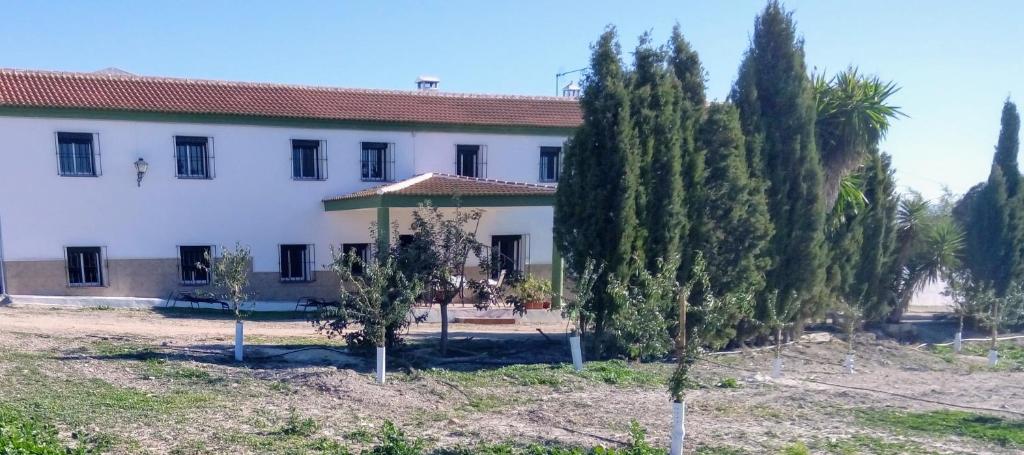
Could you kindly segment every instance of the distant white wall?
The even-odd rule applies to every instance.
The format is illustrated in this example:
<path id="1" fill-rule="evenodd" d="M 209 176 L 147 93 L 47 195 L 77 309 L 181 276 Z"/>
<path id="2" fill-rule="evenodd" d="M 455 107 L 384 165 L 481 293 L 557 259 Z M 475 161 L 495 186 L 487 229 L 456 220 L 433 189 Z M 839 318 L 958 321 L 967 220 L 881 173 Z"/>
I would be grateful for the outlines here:
<path id="1" fill-rule="evenodd" d="M 4 261 L 63 259 L 63 246 L 106 246 L 109 259 L 175 258 L 178 244 L 232 245 L 237 241 L 252 247 L 257 271 L 278 271 L 278 245 L 288 243 L 315 244 L 318 263 L 328 260 L 330 245 L 367 240 L 367 225 L 376 217 L 373 210 L 325 213 L 321 203 L 322 199 L 379 184 L 360 181 L 360 141 L 394 142 L 396 151 L 396 180 L 431 171 L 454 173 L 455 144 L 480 144 L 488 147 L 488 178 L 537 183 L 540 146 L 562 145 L 563 136 L 443 132 L 379 131 L 106 120 L 0 117 L 0 218 L 2 224 Z M 519 208 L 515 209 L 489 209 L 480 232 L 485 242 L 492 233 L 520 233 L 530 235 L 530 258 L 533 263 L 550 263 L 552 208 Z M 54 138 L 57 131 L 98 133 L 102 170 L 101 177 L 59 177 Z M 215 178 L 211 180 L 176 179 L 173 138 L 176 134 L 214 137 Z M 291 139 L 314 139 L 327 141 L 328 181 L 296 181 L 291 179 Z M 137 187 L 133 162 L 141 157 L 151 164 L 141 187 Z M 392 219 L 406 223 L 408 218 L 393 215 Z"/>

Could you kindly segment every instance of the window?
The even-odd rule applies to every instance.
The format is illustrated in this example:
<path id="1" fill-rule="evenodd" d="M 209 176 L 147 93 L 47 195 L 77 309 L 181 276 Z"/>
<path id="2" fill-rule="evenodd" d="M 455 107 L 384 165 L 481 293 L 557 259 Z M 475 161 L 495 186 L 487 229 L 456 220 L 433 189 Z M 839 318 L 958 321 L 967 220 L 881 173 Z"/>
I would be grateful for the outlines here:
<path id="1" fill-rule="evenodd" d="M 179 246 L 180 274 L 180 280 L 183 285 L 205 285 L 210 283 L 210 261 L 213 255 L 211 246 Z"/>
<path id="2" fill-rule="evenodd" d="M 361 178 L 365 181 L 392 181 L 394 162 L 393 144 L 378 142 L 363 142 L 361 146 Z"/>
<path id="3" fill-rule="evenodd" d="M 539 180 L 542 182 L 557 182 L 560 174 L 561 166 L 560 156 L 561 154 L 561 147 L 540 147 L 540 175 Z"/>
<path id="4" fill-rule="evenodd" d="M 492 279 L 497 279 L 501 270 L 506 271 L 506 275 L 512 272 L 520 271 L 522 268 L 522 235 L 492 235 L 491 248 L 492 263 L 494 266 L 492 269 Z"/>
<path id="5" fill-rule="evenodd" d="M 103 286 L 102 249 L 99 247 L 67 247 L 66 252 L 67 272 L 69 285 L 77 287 Z"/>
<path id="6" fill-rule="evenodd" d="M 325 141 L 309 140 L 292 140 L 292 175 L 294 180 L 326 180 L 327 176 L 327 166 Z"/>
<path id="7" fill-rule="evenodd" d="M 479 145 L 456 145 L 456 173 L 461 176 L 481 178 L 486 177 L 486 148 Z"/>
<path id="8" fill-rule="evenodd" d="M 176 156 L 176 170 L 178 178 L 203 179 L 208 179 L 213 178 L 213 157 L 210 145 L 211 139 L 206 137 L 180 136 L 175 136 Z"/>
<path id="9" fill-rule="evenodd" d="M 79 133 L 57 132 L 57 152 L 60 176 L 87 176 L 91 177 L 98 176 L 98 163 L 95 144 L 95 135 L 90 133 Z"/>
<path id="10" fill-rule="evenodd" d="M 313 245 L 280 245 L 280 279 L 284 282 L 307 282 L 314 281 L 313 264 L 314 264 Z"/>
<path id="11" fill-rule="evenodd" d="M 370 245 L 367 243 L 347 243 L 342 246 L 344 252 L 347 256 L 350 252 L 360 259 L 362 263 L 353 263 L 351 271 L 352 275 L 361 275 L 363 272 L 363 265 L 369 261 L 369 257 Z"/>

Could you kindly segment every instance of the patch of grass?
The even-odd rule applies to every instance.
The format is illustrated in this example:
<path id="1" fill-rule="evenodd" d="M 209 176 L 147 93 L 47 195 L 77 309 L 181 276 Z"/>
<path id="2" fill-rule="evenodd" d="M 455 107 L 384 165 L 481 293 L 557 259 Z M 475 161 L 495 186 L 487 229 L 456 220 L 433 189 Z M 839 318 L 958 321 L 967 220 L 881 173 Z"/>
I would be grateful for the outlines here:
<path id="1" fill-rule="evenodd" d="M 864 422 L 873 425 L 945 436 L 960 436 L 997 444 L 1006 447 L 1024 447 L 1024 421 L 1016 420 L 1009 420 L 998 417 L 959 411 L 908 412 L 877 410 L 859 412 L 859 418 Z"/>
<path id="2" fill-rule="evenodd" d="M 29 419 L 17 412 L 5 407 L 0 407 L 0 453 L 11 454 L 42 455 L 60 455 L 85 454 L 89 453 L 84 446 L 80 445 L 74 448 L 68 447 L 59 439 L 57 431 L 53 427 L 33 419 Z"/>
<path id="3" fill-rule="evenodd" d="M 782 455 L 810 455 L 810 449 L 802 442 L 798 441 L 783 448 L 781 452 Z"/>
<path id="4" fill-rule="evenodd" d="M 997 343 L 997 349 L 999 353 L 999 363 L 996 369 L 1001 370 L 1020 371 L 1024 371 L 1024 345 L 1018 343 L 1011 340 Z M 990 347 L 989 342 L 971 342 L 964 344 L 960 354 L 968 356 L 983 357 L 987 358 Z M 930 351 L 947 362 L 952 363 L 956 363 L 957 355 L 951 346 L 931 346 Z"/>
<path id="5" fill-rule="evenodd" d="M 694 452 L 697 455 L 745 455 L 749 453 L 742 449 L 728 446 L 717 446 L 699 445 Z"/>
<path id="6" fill-rule="evenodd" d="M 721 379 L 717 384 L 716 382 L 716 387 L 721 388 L 733 389 L 740 388 L 740 385 L 736 378 L 732 377 L 726 377 Z"/>
<path id="7" fill-rule="evenodd" d="M 151 358 L 157 355 L 154 347 L 138 343 L 130 342 L 116 342 L 108 340 L 100 340 L 92 343 L 89 347 L 90 351 L 100 356 L 142 360 Z"/>
<path id="8" fill-rule="evenodd" d="M 920 455 L 933 453 L 924 449 L 915 443 L 907 441 L 887 441 L 874 436 L 864 435 L 857 435 L 847 438 L 834 440 L 816 441 L 810 446 L 817 451 L 823 451 L 831 454 L 846 455 L 872 454 L 877 455 Z"/>
<path id="9" fill-rule="evenodd" d="M 504 383 L 521 386 L 541 386 L 558 387 L 583 382 L 592 382 L 624 387 L 660 387 L 665 385 L 668 376 L 661 372 L 654 371 L 654 367 L 644 366 L 631 366 L 621 361 L 613 360 L 600 362 L 590 362 L 586 364 L 584 371 L 577 373 L 569 364 L 549 365 L 545 364 L 525 365 L 514 365 L 493 369 L 485 369 L 468 372 L 434 368 L 425 371 L 426 374 L 467 387 L 491 386 L 497 383 Z"/>
<path id="10" fill-rule="evenodd" d="M 209 371 L 201 368 L 185 366 L 178 362 L 174 362 L 158 358 L 150 358 L 141 362 L 141 372 L 143 377 L 157 379 L 167 379 L 187 381 L 203 383 L 212 383 L 219 382 L 221 378 L 214 378 Z"/>

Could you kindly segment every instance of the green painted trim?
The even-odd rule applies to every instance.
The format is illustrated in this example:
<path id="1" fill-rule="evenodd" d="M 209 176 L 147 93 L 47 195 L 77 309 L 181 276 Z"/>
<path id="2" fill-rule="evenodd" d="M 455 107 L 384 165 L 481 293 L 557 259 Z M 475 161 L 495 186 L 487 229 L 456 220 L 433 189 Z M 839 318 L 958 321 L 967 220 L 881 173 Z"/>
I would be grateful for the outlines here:
<path id="1" fill-rule="evenodd" d="M 414 208 L 428 201 L 435 207 L 536 207 L 553 206 L 555 202 L 555 195 L 516 195 L 500 196 L 496 195 L 480 196 L 461 196 L 449 195 L 439 196 L 383 195 L 375 195 L 336 200 L 323 201 L 325 211 L 342 211 L 384 207 L 401 208 Z"/>
<path id="2" fill-rule="evenodd" d="M 378 256 L 383 257 L 384 252 L 388 251 L 390 247 L 390 207 L 377 207 L 377 240 Z"/>
<path id="3" fill-rule="evenodd" d="M 100 109 L 0 106 L 0 116 L 20 117 L 69 118 L 184 123 L 204 123 L 313 128 L 422 131 L 495 133 L 506 134 L 534 134 L 558 136 L 569 136 L 575 128 L 520 125 L 485 125 L 418 122 L 401 122 L 350 120 L 339 120 L 219 114 L 181 113 Z"/>
<path id="4" fill-rule="evenodd" d="M 559 249 L 557 245 L 557 241 L 553 241 L 551 269 L 552 301 L 552 308 L 560 308 L 562 303 L 562 297 L 564 285 L 564 274 L 563 269 L 564 263 Z"/>

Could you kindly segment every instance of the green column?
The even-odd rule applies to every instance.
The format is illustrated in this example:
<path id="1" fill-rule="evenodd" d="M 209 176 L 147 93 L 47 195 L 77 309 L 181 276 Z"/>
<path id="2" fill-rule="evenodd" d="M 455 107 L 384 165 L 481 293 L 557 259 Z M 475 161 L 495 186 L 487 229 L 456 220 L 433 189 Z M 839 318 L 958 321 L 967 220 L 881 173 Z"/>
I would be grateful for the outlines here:
<path id="1" fill-rule="evenodd" d="M 552 303 L 552 308 L 560 308 L 562 299 L 564 275 L 563 270 L 563 260 L 556 242 L 553 238 L 552 246 L 551 278 L 552 290 L 553 294 Z"/>
<path id="2" fill-rule="evenodd" d="M 390 246 L 390 208 L 385 206 L 377 207 L 377 245 L 378 253 L 386 252 Z"/>

